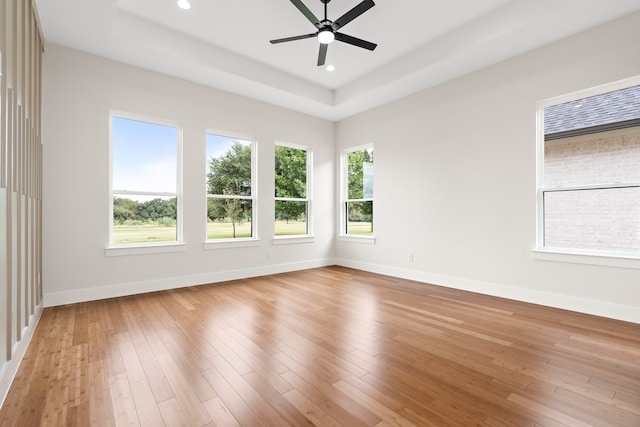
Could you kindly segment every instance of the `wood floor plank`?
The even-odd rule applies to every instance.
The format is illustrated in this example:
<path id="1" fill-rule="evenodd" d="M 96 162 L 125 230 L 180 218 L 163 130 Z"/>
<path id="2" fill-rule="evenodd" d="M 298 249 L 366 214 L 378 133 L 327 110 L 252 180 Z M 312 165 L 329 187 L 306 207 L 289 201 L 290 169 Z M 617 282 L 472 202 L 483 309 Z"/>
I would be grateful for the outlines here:
<path id="1" fill-rule="evenodd" d="M 174 427 L 190 427 L 199 425 L 193 415 L 184 410 L 177 399 L 178 398 L 172 398 L 158 403 L 158 408 L 162 416 L 164 423 L 164 425 Z"/>
<path id="2" fill-rule="evenodd" d="M 338 427 L 339 425 L 326 414 L 317 406 L 298 391 L 298 390 L 294 388 L 284 394 L 285 398 L 311 421 L 314 425 L 321 426 L 325 426 Z"/>
<path id="3" fill-rule="evenodd" d="M 309 384 L 313 384 L 314 390 L 319 390 L 322 395 L 329 396 L 330 400 L 355 417 L 369 425 L 378 423 L 381 420 L 373 413 L 348 396 L 343 393 L 337 392 L 332 386 L 332 376 L 328 376 L 314 365 L 306 367 L 282 353 L 275 356 L 276 358 L 286 364 L 291 370 L 294 373 Z M 298 385 L 294 384 L 289 381 L 290 375 L 284 377 L 295 387 L 300 389 Z M 299 384 L 301 382 L 295 381 Z"/>
<path id="4" fill-rule="evenodd" d="M 255 426 L 257 427 L 266 426 L 259 414 L 252 407 L 250 402 L 246 403 L 237 391 L 234 388 L 217 369 L 214 367 L 203 372 L 204 376 L 220 398 L 224 405 L 230 412 L 235 420 L 242 426 Z"/>
<path id="5" fill-rule="evenodd" d="M 117 426 L 121 425 L 178 426 L 338 426 L 361 427 L 417 426 L 560 427 L 599 426 L 621 427 L 640 426 L 640 325 L 629 323 L 339 267 L 326 267 L 281 274 L 63 306 L 45 308 L 0 413 L 0 427 L 27 426 Z"/>
<path id="6" fill-rule="evenodd" d="M 88 388 L 90 411 L 89 409 L 90 426 L 115 426 L 115 418 L 110 390 L 109 380 L 107 376 L 107 371 L 103 361 L 97 361 L 89 364 L 88 369 Z"/>
<path id="7" fill-rule="evenodd" d="M 170 354 L 165 353 L 157 356 L 158 363 L 177 400 L 184 412 L 190 416 L 193 421 L 194 425 L 203 425 L 212 421 L 202 403 L 188 378 L 184 376 Z M 210 394 L 211 398 L 216 395 Z"/>
<path id="8" fill-rule="evenodd" d="M 138 416 L 135 405 L 126 374 L 121 374 L 109 377 L 109 385 L 111 393 L 111 401 L 113 404 L 115 420 L 116 426 L 139 426 Z"/>
<path id="9" fill-rule="evenodd" d="M 164 425 L 163 419 L 150 387 L 146 380 L 142 380 L 130 384 L 131 393 L 141 427 L 155 427 Z"/>
<path id="10" fill-rule="evenodd" d="M 281 414 L 278 413 L 269 402 L 267 396 L 263 396 L 251 386 L 251 385 L 224 357 L 218 356 L 211 359 L 216 370 L 223 376 L 226 381 L 234 390 L 246 403 L 250 403 L 252 407 L 256 408 L 254 412 L 259 413 L 265 424 L 270 426 L 287 425 L 286 421 Z"/>
<path id="11" fill-rule="evenodd" d="M 214 425 L 222 427 L 240 427 L 240 425 L 220 398 L 221 397 L 216 397 L 203 403 L 210 416 L 213 421 Z"/>
<path id="12" fill-rule="evenodd" d="M 154 352 L 146 341 L 136 343 L 135 348 L 143 368 L 145 374 L 145 378 L 154 396 L 155 402 L 161 402 L 171 398 L 175 397 L 173 392 L 157 361 Z M 166 351 L 156 354 L 158 355 L 166 353 Z"/>
<path id="13" fill-rule="evenodd" d="M 383 405 L 377 400 L 372 398 L 344 380 L 341 380 L 332 385 L 342 392 L 359 403 L 381 418 L 385 425 L 397 427 L 417 427 L 413 423 L 409 421 L 396 412 Z"/>
<path id="14" fill-rule="evenodd" d="M 304 401 L 309 403 L 313 408 L 319 408 L 320 412 L 327 415 L 329 419 L 338 421 L 339 424 L 357 427 L 372 425 L 351 412 L 347 406 L 346 408 L 340 403 L 343 403 L 336 394 L 328 394 L 323 391 L 324 385 L 319 388 L 305 380 L 293 371 L 287 371 L 281 375 L 293 386 L 297 393 L 304 398 Z M 374 424 L 381 420 L 373 418 Z"/>

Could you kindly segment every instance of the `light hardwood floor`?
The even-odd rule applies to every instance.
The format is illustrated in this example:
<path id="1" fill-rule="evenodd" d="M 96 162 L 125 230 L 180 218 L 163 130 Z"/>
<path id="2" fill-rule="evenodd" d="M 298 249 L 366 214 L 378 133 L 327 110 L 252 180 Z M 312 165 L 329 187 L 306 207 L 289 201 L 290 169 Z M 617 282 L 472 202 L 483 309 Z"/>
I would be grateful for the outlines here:
<path id="1" fill-rule="evenodd" d="M 640 325 L 585 315 L 439 287 L 337 267 L 324 268 L 45 309 L 30 346 L 0 414 L 0 425 L 107 426 L 113 425 L 174 426 L 457 426 L 640 426 Z"/>

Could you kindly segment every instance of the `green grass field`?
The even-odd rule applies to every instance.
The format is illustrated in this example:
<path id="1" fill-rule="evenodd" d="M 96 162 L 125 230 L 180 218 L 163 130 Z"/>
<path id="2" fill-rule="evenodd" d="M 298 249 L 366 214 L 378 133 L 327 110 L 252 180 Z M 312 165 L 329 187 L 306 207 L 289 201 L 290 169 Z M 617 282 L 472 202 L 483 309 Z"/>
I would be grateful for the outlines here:
<path id="1" fill-rule="evenodd" d="M 307 226 L 306 221 L 291 221 L 291 219 L 288 223 L 285 221 L 275 221 L 275 236 L 298 235 L 303 235 L 307 234 Z"/>
<path id="2" fill-rule="evenodd" d="M 220 239 L 233 238 L 233 227 L 231 223 L 209 222 L 207 225 L 207 239 L 211 240 L 216 239 Z M 244 238 L 251 237 L 251 222 L 244 222 L 240 224 L 236 224 L 236 238 Z"/>
<path id="3" fill-rule="evenodd" d="M 114 244 L 121 244 L 148 243 L 167 242 L 171 242 L 176 241 L 176 226 L 160 226 L 156 224 L 144 224 L 142 225 L 114 225 L 113 234 Z"/>
<path id="4" fill-rule="evenodd" d="M 176 241 L 176 226 L 163 227 L 156 224 L 144 224 L 142 225 L 114 225 L 113 233 L 115 244 L 125 244 L 171 242 Z M 278 236 L 295 235 L 302 235 L 307 234 L 306 222 L 298 221 L 276 221 L 275 228 L 275 233 Z M 232 223 L 211 222 L 207 224 L 207 239 L 210 240 L 232 238 Z M 349 225 L 348 234 L 361 235 L 371 235 L 371 223 L 359 222 L 351 222 Z M 236 224 L 236 238 L 244 238 L 251 237 L 251 222 L 245 222 L 240 224 Z"/>
<path id="5" fill-rule="evenodd" d="M 349 222 L 348 225 L 348 234 L 361 235 L 371 235 L 373 234 L 372 230 L 372 226 L 371 222 Z"/>

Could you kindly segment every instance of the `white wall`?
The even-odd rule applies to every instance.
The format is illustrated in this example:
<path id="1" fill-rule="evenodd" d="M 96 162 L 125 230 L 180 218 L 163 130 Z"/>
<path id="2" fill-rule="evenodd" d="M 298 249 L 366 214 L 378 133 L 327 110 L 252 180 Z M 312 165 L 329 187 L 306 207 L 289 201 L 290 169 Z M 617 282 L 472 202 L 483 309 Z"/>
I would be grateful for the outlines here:
<path id="1" fill-rule="evenodd" d="M 43 281 L 45 306 L 271 273 L 329 264 L 333 249 L 334 211 L 334 124 L 330 122 L 75 51 L 55 45 L 47 45 L 44 57 L 43 98 L 43 194 Z M 184 128 L 184 234 L 187 248 L 184 252 L 107 257 L 104 250 L 108 241 L 109 209 L 109 109 L 179 121 Z M 203 249 L 205 222 L 205 131 L 212 128 L 250 135 L 258 140 L 258 224 L 261 241 L 258 247 L 209 250 Z M 273 152 L 275 140 L 310 146 L 313 150 L 314 168 L 313 215 L 316 239 L 314 243 L 273 245 Z M 268 249 L 272 257 L 265 256 Z"/>
<path id="2" fill-rule="evenodd" d="M 375 153 L 375 191 L 374 214 L 376 245 L 369 245 L 340 241 L 335 244 L 339 264 L 449 286 L 640 322 L 640 261 L 627 262 L 628 268 L 589 265 L 533 259 L 531 251 L 536 245 L 536 103 L 544 99 L 634 76 L 640 75 L 640 13 L 614 22 L 338 123 L 336 133 L 337 150 L 373 142 Z M 407 260 L 410 253 L 414 254 L 414 263 Z"/>
<path id="3" fill-rule="evenodd" d="M 640 322 L 640 269 L 534 260 L 536 196 L 536 103 L 540 100 L 640 74 L 637 42 L 640 38 L 640 14 L 634 15 L 335 124 L 297 113 L 56 46 L 48 46 L 45 55 L 43 125 L 44 156 L 43 269 L 45 305 L 50 305 L 321 265 L 335 261 L 342 265 L 443 285 Z M 188 244 L 186 252 L 106 258 L 104 250 L 108 237 L 108 112 L 111 108 L 181 121 L 185 130 L 185 238 Z M 206 251 L 202 247 L 204 180 L 201 175 L 204 152 L 204 130 L 209 127 L 254 135 L 260 143 L 259 181 L 261 242 L 259 247 Z M 271 246 L 273 140 L 312 145 L 314 150 L 315 178 L 314 208 L 316 243 Z M 375 246 L 333 240 L 337 230 L 337 163 L 340 149 L 370 143 L 375 144 Z M 408 253 L 414 253 L 414 262 L 408 262 Z M 273 258 L 265 257 L 266 250 L 272 250 Z M 639 268 L 637 260 L 627 264 Z M 415 212 L 408 221 L 406 212 Z"/>

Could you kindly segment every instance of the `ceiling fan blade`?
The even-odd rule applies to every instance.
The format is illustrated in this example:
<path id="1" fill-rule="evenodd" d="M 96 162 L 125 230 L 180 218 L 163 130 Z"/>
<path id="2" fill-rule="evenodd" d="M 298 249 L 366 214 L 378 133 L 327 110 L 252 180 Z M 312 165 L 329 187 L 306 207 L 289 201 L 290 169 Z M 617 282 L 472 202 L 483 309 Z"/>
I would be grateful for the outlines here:
<path id="1" fill-rule="evenodd" d="M 320 66 L 326 65 L 325 64 L 328 46 L 328 44 L 326 44 L 320 43 L 320 45 L 318 59 L 317 65 Z"/>
<path id="2" fill-rule="evenodd" d="M 314 34 L 309 34 L 303 35 L 284 38 L 272 40 L 270 40 L 270 43 L 274 44 L 292 41 L 305 39 L 315 37 L 317 36 L 317 33 L 312 33 Z"/>
<path id="3" fill-rule="evenodd" d="M 344 26 L 374 6 L 375 4 L 373 0 L 364 0 L 356 6 L 339 18 L 333 22 L 333 29 L 337 30 Z"/>
<path id="4" fill-rule="evenodd" d="M 319 19 L 311 12 L 301 0 L 290 0 L 296 7 L 312 24 L 318 28 L 322 26 Z"/>
<path id="5" fill-rule="evenodd" d="M 335 40 L 343 42 L 356 46 L 373 51 L 378 45 L 355 37 L 340 33 L 335 32 Z"/>

